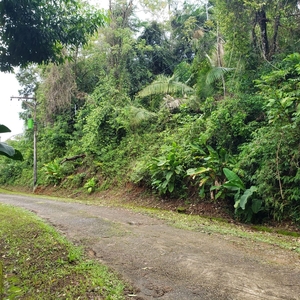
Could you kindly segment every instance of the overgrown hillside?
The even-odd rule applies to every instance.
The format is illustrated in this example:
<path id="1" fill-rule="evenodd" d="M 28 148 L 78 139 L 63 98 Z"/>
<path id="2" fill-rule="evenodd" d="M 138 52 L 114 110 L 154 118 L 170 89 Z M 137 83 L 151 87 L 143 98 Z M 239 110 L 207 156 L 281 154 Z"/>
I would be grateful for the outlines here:
<path id="1" fill-rule="evenodd" d="M 230 207 L 236 218 L 246 222 L 253 222 L 290 220 L 300 225 L 300 176 L 299 167 L 300 151 L 299 107 L 300 63 L 299 45 L 300 17 L 297 1 L 229 1 L 215 0 L 202 5 L 185 3 L 181 8 L 171 2 L 164 22 L 141 20 L 133 2 L 115 1 L 111 4 L 109 25 L 101 29 L 85 48 L 66 49 L 72 59 L 61 64 L 33 65 L 22 69 L 17 76 L 25 94 L 35 95 L 37 102 L 36 124 L 38 129 L 38 185 L 57 185 L 66 189 L 83 189 L 90 193 L 130 182 L 170 200 L 177 199 L 218 202 Z M 22 152 L 25 159 L 21 162 L 0 158 L 0 184 L 26 186 L 32 182 L 33 150 L 33 129 L 28 129 L 22 137 L 9 143 Z M 30 108 L 24 104 L 23 120 L 27 121 L 32 115 Z M 148 7 L 154 17 L 163 1 L 158 1 L 156 7 Z"/>

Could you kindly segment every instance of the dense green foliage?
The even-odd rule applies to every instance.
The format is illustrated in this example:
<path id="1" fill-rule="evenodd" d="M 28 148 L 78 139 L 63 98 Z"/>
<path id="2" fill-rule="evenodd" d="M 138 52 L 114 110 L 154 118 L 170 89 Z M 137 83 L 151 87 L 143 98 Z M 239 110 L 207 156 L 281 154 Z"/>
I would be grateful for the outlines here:
<path id="1" fill-rule="evenodd" d="M 88 42 L 88 35 L 96 32 L 99 25 L 103 25 L 104 21 L 104 17 L 101 13 L 91 9 L 87 4 L 83 4 L 76 0 L 58 0 L 54 1 L 36 0 L 0 0 L 0 37 L 1 41 L 0 48 L 0 70 L 5 71 L 12 70 L 13 66 L 26 65 L 31 62 L 38 63 L 53 61 L 62 60 L 65 55 L 63 49 L 66 47 L 78 47 Z"/>
<path id="2" fill-rule="evenodd" d="M 131 2 L 117 1 L 112 5 L 110 26 L 100 30 L 97 38 L 93 39 L 89 45 L 72 53 L 74 60 L 60 65 L 50 65 L 27 69 L 27 76 L 19 76 L 19 81 L 25 87 L 32 83 L 39 105 L 38 117 L 39 131 L 38 146 L 39 180 L 40 185 L 58 185 L 64 188 L 80 188 L 88 193 L 129 182 L 140 185 L 167 199 L 180 198 L 197 201 L 217 201 L 228 208 L 236 218 L 249 222 L 259 222 L 274 219 L 278 221 L 288 219 L 300 224 L 299 153 L 300 137 L 299 124 L 300 120 L 299 97 L 300 54 L 296 53 L 299 29 L 299 8 L 296 1 L 278 1 L 267 4 L 262 1 L 226 1 L 218 0 L 203 6 L 184 4 L 182 8 L 170 9 L 165 22 L 141 22 L 134 14 L 134 8 Z M 8 161 L 4 158 L 0 166 L 0 183 L 25 185 L 31 180 L 32 152 L 32 133 L 29 129 L 21 140 L 12 142 L 23 152 L 24 162 Z M 38 82 L 32 80 L 30 84 L 25 78 L 39 78 Z"/>

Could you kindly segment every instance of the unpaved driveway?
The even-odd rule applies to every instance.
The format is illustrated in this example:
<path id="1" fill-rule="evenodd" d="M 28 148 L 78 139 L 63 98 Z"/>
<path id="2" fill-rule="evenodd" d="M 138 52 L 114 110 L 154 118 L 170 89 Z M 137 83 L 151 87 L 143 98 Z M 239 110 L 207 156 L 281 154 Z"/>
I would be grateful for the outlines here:
<path id="1" fill-rule="evenodd" d="M 135 295 L 129 295 L 127 299 L 161 299 L 180 300 L 207 299 L 211 300 L 220 299 L 235 299 L 240 300 L 247 299 L 300 299 L 300 271 L 299 256 L 291 251 L 286 251 L 274 246 L 251 242 L 229 236 L 188 231 L 174 228 L 167 225 L 162 221 L 123 209 L 62 202 L 21 196 L 0 194 L 0 202 L 22 207 L 32 211 L 56 227 L 72 241 L 85 246 L 90 254 L 119 273 L 137 289 Z"/>

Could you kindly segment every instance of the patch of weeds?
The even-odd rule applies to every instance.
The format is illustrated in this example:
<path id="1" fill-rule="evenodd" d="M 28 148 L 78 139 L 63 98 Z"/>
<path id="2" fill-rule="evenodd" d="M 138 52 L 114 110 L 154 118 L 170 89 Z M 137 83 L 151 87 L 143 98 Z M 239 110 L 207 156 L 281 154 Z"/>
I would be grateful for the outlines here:
<path id="1" fill-rule="evenodd" d="M 265 226 L 259 225 L 254 225 L 250 227 L 252 228 L 251 229 L 258 231 L 264 232 L 275 233 L 285 236 L 298 237 L 300 237 L 300 233 L 286 230 L 284 229 L 273 228 Z"/>
<path id="2" fill-rule="evenodd" d="M 17 194 L 17 193 L 6 189 L 0 188 L 0 193 L 9 194 Z"/>
<path id="3" fill-rule="evenodd" d="M 186 213 L 187 209 L 186 207 L 179 206 L 179 208 L 178 206 L 176 210 L 178 213 L 182 213 L 182 214 Z"/>
<path id="4" fill-rule="evenodd" d="M 300 233 L 288 231 L 283 229 L 276 229 L 275 232 L 282 235 L 296 237 L 300 237 Z"/>
<path id="5" fill-rule="evenodd" d="M 17 208 L 4 205 L 0 205 L 0 255 L 3 267 L 3 285 L 1 299 L 54 299 L 114 299 L 118 300 L 124 299 L 124 284 L 113 274 L 109 272 L 107 268 L 91 260 L 86 260 L 83 254 L 83 250 L 71 244 L 51 227 L 45 224 L 34 215 Z"/>
<path id="6" fill-rule="evenodd" d="M 83 252 L 81 248 L 77 247 L 72 247 L 69 251 L 67 256 L 68 260 L 69 263 L 73 263 L 80 262 L 82 258 Z"/>
<path id="7" fill-rule="evenodd" d="M 108 180 L 104 180 L 101 184 L 99 188 L 96 190 L 100 191 L 104 191 L 108 190 L 111 186 L 111 184 Z"/>
<path id="8" fill-rule="evenodd" d="M 95 177 L 93 177 L 89 179 L 88 180 L 85 184 L 84 187 L 87 191 L 90 194 L 95 191 L 95 190 L 97 183 L 97 179 L 96 181 Z"/>
<path id="9" fill-rule="evenodd" d="M 223 222 L 224 223 L 228 223 L 228 220 L 224 218 L 220 217 L 203 216 L 201 216 L 201 218 L 213 220 L 221 223 Z"/>
<path id="10" fill-rule="evenodd" d="M 267 232 L 273 232 L 275 231 L 271 228 L 265 226 L 259 225 L 255 225 L 251 226 L 251 229 L 256 231 Z"/>

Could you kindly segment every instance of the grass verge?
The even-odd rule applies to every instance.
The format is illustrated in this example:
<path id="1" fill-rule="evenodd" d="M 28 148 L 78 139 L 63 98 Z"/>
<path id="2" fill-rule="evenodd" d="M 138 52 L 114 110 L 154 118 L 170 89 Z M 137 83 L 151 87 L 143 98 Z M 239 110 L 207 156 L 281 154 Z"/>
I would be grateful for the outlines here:
<path id="1" fill-rule="evenodd" d="M 0 205 L 0 264 L 3 268 L 2 273 L 2 283 L 0 279 L 0 299 L 100 299 L 124 299 L 124 292 L 125 286 L 114 274 L 110 273 L 108 269 L 94 261 L 86 259 L 81 248 L 75 246 L 69 242 L 50 226 L 44 223 L 33 214 L 20 209 L 5 205 Z"/>
<path id="2" fill-rule="evenodd" d="M 134 210 L 139 211 L 166 221 L 171 225 L 175 227 L 187 230 L 198 231 L 204 232 L 209 234 L 214 233 L 242 238 L 251 241 L 261 242 L 280 247 L 280 248 L 290 250 L 300 254 L 300 244 L 299 233 L 269 228 L 264 226 L 258 227 L 241 224 L 233 224 L 219 219 L 194 215 L 187 215 L 181 214 L 171 211 L 163 211 L 155 209 L 145 209 L 131 208 Z M 267 228 L 270 230 L 262 230 L 262 228 Z"/>

